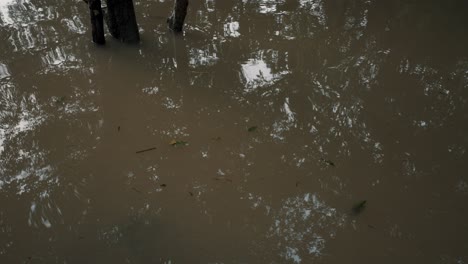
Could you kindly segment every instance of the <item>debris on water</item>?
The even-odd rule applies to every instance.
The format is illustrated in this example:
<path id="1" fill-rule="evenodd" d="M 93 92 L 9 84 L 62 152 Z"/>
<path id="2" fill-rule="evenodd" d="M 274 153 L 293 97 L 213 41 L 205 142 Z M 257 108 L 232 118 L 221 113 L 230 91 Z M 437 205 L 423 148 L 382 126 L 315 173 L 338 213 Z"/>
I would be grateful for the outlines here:
<path id="1" fill-rule="evenodd" d="M 298 187 L 300 183 L 300 181 L 296 181 L 295 186 Z"/>
<path id="2" fill-rule="evenodd" d="M 365 209 L 367 202 L 368 201 L 364 200 L 360 202 L 354 206 L 353 206 L 352 210 L 354 214 L 359 214 Z"/>
<path id="3" fill-rule="evenodd" d="M 136 151 L 136 154 L 138 154 L 154 150 L 156 149 L 156 147 L 152 147 L 150 148 L 138 151 Z"/>
<path id="4" fill-rule="evenodd" d="M 375 227 L 375 226 L 368 224 L 368 227 L 374 229 Z"/>
<path id="5" fill-rule="evenodd" d="M 173 146 L 183 146 L 188 145 L 188 142 L 184 141 L 172 140 L 169 144 Z"/>
<path id="6" fill-rule="evenodd" d="M 160 187 L 164 187 L 163 188 L 167 186 L 166 184 L 160 184 Z"/>
<path id="7" fill-rule="evenodd" d="M 328 166 L 335 167 L 335 163 L 333 161 L 322 158 L 320 158 L 320 160 L 328 165 Z"/>
<path id="8" fill-rule="evenodd" d="M 120 132 L 121 127 L 119 125 L 117 128 L 118 133 L 119 132 Z"/>
<path id="9" fill-rule="evenodd" d="M 248 132 L 252 132 L 256 131 L 258 127 L 257 126 L 253 126 L 248 128 Z"/>
<path id="10" fill-rule="evenodd" d="M 194 196 L 194 194 L 193 193 L 189 191 L 190 192 L 188 192 L 190 196 Z"/>

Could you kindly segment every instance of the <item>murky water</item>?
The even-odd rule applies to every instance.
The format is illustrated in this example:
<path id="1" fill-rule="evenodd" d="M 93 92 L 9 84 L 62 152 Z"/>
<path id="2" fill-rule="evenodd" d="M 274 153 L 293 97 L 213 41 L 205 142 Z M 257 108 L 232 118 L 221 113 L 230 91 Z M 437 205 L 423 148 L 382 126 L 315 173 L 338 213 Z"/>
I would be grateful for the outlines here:
<path id="1" fill-rule="evenodd" d="M 142 40 L 139 46 L 125 46 L 109 38 L 105 48 L 92 45 L 86 5 L 80 1 L 22 0 L 0 0 L 0 263 L 468 263 L 468 15 L 468 1 L 457 0 L 441 1 L 223 0 L 191 1 L 184 37 L 169 33 L 164 21 L 172 6 L 172 0 L 138 0 L 135 4 Z M 353 206 L 366 199 L 367 204 L 359 213 L 353 212 Z"/>

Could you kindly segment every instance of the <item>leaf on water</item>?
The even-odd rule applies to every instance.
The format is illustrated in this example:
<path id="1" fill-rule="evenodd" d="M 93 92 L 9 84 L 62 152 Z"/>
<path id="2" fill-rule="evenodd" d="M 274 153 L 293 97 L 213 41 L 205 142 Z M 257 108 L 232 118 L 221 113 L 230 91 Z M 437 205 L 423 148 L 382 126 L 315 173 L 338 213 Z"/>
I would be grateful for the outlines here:
<path id="1" fill-rule="evenodd" d="M 360 213 L 365 209 L 367 202 L 368 201 L 364 200 L 358 203 L 354 206 L 353 206 L 352 210 L 355 214 L 359 214 Z"/>
<path id="2" fill-rule="evenodd" d="M 257 126 L 253 126 L 248 128 L 248 132 L 252 132 L 256 131 L 258 127 Z"/>
<path id="3" fill-rule="evenodd" d="M 169 144 L 173 146 L 183 146 L 188 145 L 188 142 L 184 141 L 172 140 Z"/>

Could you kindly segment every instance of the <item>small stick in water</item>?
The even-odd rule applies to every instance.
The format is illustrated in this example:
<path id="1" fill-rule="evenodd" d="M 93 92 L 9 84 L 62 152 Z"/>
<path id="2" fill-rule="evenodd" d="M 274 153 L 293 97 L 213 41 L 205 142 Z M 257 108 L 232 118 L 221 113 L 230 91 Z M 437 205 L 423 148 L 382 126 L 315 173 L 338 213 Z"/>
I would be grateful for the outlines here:
<path id="1" fill-rule="evenodd" d="M 143 149 L 145 150 L 136 151 L 136 154 L 138 154 L 154 150 L 157 148 L 155 147 L 151 147 L 153 148 Z"/>

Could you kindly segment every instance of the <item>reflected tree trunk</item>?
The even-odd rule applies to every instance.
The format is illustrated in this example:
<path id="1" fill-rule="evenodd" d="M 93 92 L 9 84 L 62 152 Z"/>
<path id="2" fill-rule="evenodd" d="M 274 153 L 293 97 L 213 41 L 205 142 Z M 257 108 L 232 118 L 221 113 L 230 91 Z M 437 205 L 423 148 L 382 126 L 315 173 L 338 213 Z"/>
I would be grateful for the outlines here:
<path id="1" fill-rule="evenodd" d="M 140 39 L 139 34 L 138 27 L 137 23 L 134 9 L 133 0 L 107 0 L 107 8 L 106 21 L 109 30 L 112 36 L 117 39 L 125 43 L 138 43 Z"/>
<path id="2" fill-rule="evenodd" d="M 92 27 L 92 38 L 94 43 L 99 44 L 105 44 L 104 29 L 104 25 L 103 12 L 101 6 L 101 0 L 88 0 L 87 3 L 90 10 L 91 23 Z"/>
<path id="3" fill-rule="evenodd" d="M 167 21 L 169 28 L 175 32 L 181 32 L 183 29 L 185 18 L 187 13 L 188 1 L 189 0 L 175 0 L 174 7 L 174 9 L 171 15 L 167 20 Z"/>

